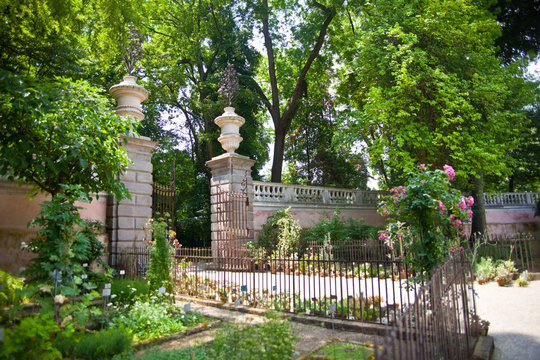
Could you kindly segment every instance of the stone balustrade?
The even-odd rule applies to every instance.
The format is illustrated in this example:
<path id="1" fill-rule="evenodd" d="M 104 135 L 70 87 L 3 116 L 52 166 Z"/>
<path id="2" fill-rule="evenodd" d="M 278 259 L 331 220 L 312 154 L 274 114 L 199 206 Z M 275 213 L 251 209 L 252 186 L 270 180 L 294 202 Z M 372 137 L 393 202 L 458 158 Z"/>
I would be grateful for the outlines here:
<path id="1" fill-rule="evenodd" d="M 540 199 L 540 193 L 528 192 L 523 193 L 503 193 L 499 194 L 489 193 L 484 194 L 485 206 L 487 208 L 517 207 L 535 207 Z"/>
<path id="2" fill-rule="evenodd" d="M 361 190 L 311 186 L 305 186 L 257 181 L 253 181 L 255 202 L 279 204 L 296 204 L 338 206 L 341 208 L 348 207 L 359 207 L 375 209 L 387 192 L 381 191 L 369 191 Z M 484 196 L 486 208 L 521 207 L 535 207 L 540 198 L 540 193 L 503 193 L 499 194 L 491 193 L 486 193 Z"/>
<path id="3" fill-rule="evenodd" d="M 383 191 L 371 191 L 310 186 L 304 186 L 276 183 L 253 181 L 254 189 L 254 201 L 258 202 L 280 204 L 292 204 L 321 205 L 341 207 L 359 207 L 375 209 L 386 193 Z"/>

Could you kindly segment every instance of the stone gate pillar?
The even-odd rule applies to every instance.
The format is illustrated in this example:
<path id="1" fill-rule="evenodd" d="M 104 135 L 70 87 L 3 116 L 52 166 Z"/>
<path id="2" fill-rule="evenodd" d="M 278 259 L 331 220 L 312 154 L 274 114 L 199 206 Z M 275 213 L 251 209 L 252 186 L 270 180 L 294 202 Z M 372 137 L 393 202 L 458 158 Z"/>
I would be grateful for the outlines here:
<path id="1" fill-rule="evenodd" d="M 143 226 L 152 215 L 152 172 L 151 153 L 157 144 L 146 137 L 132 134 L 128 136 L 124 136 L 127 141 L 123 146 L 126 150 L 131 161 L 126 172 L 119 177 L 131 194 L 131 200 L 126 199 L 119 202 L 111 195 L 108 200 L 107 217 L 107 225 L 109 231 L 111 260 L 115 264 L 115 253 L 124 248 L 143 245 L 144 235 Z M 132 76 L 125 76 L 121 82 L 111 87 L 109 93 L 117 101 L 116 114 L 122 116 L 131 116 L 140 121 L 144 119 L 140 103 L 148 98 L 148 92 L 141 86 L 136 83 L 136 78 Z"/>
<path id="2" fill-rule="evenodd" d="M 256 161 L 235 152 L 242 140 L 238 129 L 245 123 L 245 119 L 235 113 L 233 107 L 227 107 L 222 115 L 216 118 L 215 122 L 221 129 L 221 135 L 218 140 L 227 152 L 211 159 L 206 164 L 211 169 L 212 177 L 210 184 L 211 206 L 211 228 L 212 252 L 214 259 L 220 260 L 226 254 L 233 257 L 242 254 L 235 250 L 244 243 L 254 239 L 253 214 L 253 181 L 251 175 L 251 169 Z M 245 193 L 244 206 L 238 202 L 239 205 L 230 205 L 229 208 L 222 202 L 227 200 L 223 195 L 224 192 Z M 223 251 L 223 247 L 228 250 Z"/>

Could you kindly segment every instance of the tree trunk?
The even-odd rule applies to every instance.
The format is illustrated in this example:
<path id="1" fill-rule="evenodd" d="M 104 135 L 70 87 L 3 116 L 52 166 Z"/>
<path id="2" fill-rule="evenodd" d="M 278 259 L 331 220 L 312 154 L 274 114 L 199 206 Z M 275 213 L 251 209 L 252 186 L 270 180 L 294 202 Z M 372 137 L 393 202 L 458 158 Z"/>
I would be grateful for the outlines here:
<path id="1" fill-rule="evenodd" d="M 285 137 L 287 131 L 284 129 L 278 129 L 276 126 L 275 132 L 275 136 L 274 151 L 272 167 L 271 174 L 271 182 L 281 183 L 282 175 L 282 169 L 284 157 Z"/>
<path id="2" fill-rule="evenodd" d="M 472 218 L 471 231 L 470 244 L 474 246 L 475 238 L 479 238 L 484 236 L 486 228 L 485 206 L 483 184 L 483 174 L 479 173 L 477 176 L 472 178 L 473 186 L 473 190 L 474 204 L 472 207 L 473 214 Z"/>

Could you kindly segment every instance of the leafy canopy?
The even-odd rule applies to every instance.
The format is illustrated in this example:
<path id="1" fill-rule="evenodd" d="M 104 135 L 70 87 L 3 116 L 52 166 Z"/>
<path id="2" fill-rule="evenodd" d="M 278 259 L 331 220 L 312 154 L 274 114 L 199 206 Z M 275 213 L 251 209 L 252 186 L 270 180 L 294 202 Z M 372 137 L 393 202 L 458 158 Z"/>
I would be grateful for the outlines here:
<path id="1" fill-rule="evenodd" d="M 80 185 L 77 191 L 88 194 L 103 191 L 112 192 L 119 200 L 130 196 L 124 185 L 117 180 L 117 175 L 126 169 L 129 161 L 123 148 L 121 134 L 126 134 L 133 129 L 129 119 L 116 116 L 111 110 L 109 100 L 100 94 L 99 90 L 82 81 L 73 81 L 61 77 L 47 82 L 39 81 L 0 71 L 0 110 L 3 125 L 0 129 L 0 175 L 7 175 L 10 179 L 33 184 L 33 192 L 44 191 L 54 195 L 69 189 L 62 185 Z"/>

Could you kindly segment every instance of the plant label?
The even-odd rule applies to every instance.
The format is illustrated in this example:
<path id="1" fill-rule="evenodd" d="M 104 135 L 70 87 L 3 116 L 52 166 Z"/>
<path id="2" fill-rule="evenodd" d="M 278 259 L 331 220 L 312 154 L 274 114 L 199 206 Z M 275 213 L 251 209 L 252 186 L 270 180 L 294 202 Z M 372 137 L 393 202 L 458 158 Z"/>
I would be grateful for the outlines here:
<path id="1" fill-rule="evenodd" d="M 160 287 L 158 290 L 158 293 L 163 295 L 164 294 L 165 294 L 166 289 L 164 287 Z"/>
<path id="2" fill-rule="evenodd" d="M 82 280 L 86 280 L 87 279 L 87 275 L 86 274 L 82 274 L 81 277 Z"/>
<path id="3" fill-rule="evenodd" d="M 85 268 L 88 267 L 88 263 L 84 263 L 81 265 Z"/>
<path id="4" fill-rule="evenodd" d="M 240 305 L 241 301 L 241 299 L 239 298 L 235 300 L 234 305 L 236 307 L 238 307 Z"/>
<path id="5" fill-rule="evenodd" d="M 125 270 L 120 270 L 119 273 L 121 276 L 125 275 Z"/>
<path id="6" fill-rule="evenodd" d="M 247 290 L 247 285 L 242 285 L 241 287 L 241 291 L 244 292 L 248 291 Z"/>
<path id="7" fill-rule="evenodd" d="M 104 285 L 104 289 L 111 289 L 111 285 L 112 284 L 108 283 Z"/>
<path id="8" fill-rule="evenodd" d="M 104 288 L 102 292 L 102 296 L 105 297 L 109 297 L 111 294 L 111 289 L 109 288 Z"/>
<path id="9" fill-rule="evenodd" d="M 184 312 L 187 314 L 191 309 L 191 303 L 188 303 L 184 305 Z"/>
<path id="10" fill-rule="evenodd" d="M 334 303 L 332 304 L 330 304 L 328 308 L 330 314 L 333 314 L 331 315 L 335 314 L 336 310 L 336 304 Z"/>

